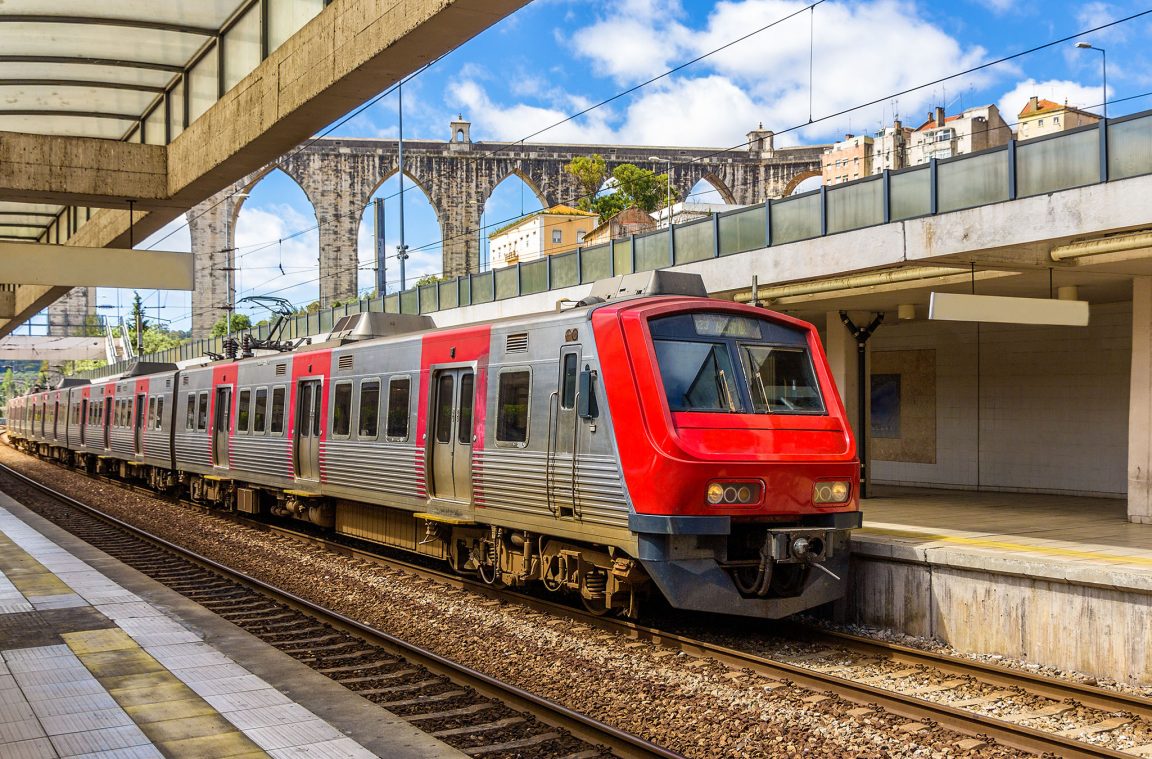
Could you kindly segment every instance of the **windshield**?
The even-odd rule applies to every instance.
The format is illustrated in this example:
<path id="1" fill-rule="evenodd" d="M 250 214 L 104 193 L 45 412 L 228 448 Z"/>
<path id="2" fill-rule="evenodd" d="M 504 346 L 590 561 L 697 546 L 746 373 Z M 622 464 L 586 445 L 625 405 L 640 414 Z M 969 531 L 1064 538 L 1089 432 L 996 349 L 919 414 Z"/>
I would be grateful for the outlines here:
<path id="1" fill-rule="evenodd" d="M 825 409 L 807 346 L 807 336 L 802 330 L 770 321 L 721 313 L 698 313 L 665 317 L 651 321 L 649 326 L 670 411 L 780 414 L 823 414 Z"/>

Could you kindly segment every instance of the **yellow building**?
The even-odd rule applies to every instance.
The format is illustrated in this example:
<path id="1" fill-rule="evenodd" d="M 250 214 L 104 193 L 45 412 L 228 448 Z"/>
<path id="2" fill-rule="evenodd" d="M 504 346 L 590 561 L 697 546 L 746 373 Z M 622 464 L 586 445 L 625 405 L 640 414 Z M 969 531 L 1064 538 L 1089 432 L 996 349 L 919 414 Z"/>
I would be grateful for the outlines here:
<path id="1" fill-rule="evenodd" d="M 1033 96 L 1018 115 L 1017 140 L 1024 140 L 1099 122 L 1100 116 L 1069 106 L 1065 101 L 1063 105 Z"/>
<path id="2" fill-rule="evenodd" d="M 499 268 L 571 251 L 582 245 L 585 237 L 597 224 L 598 215 L 563 205 L 557 205 L 529 215 L 499 229 L 489 235 L 490 245 L 490 263 L 492 268 Z"/>

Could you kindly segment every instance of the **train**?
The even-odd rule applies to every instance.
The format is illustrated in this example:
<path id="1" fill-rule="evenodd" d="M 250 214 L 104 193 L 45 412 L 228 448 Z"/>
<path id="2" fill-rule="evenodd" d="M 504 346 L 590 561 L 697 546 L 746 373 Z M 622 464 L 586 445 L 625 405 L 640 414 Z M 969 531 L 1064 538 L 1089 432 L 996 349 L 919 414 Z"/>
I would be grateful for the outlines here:
<path id="1" fill-rule="evenodd" d="M 437 329 L 428 315 L 363 313 L 341 318 L 330 334 L 280 352 L 265 351 L 188 366 L 141 363 L 119 376 L 94 380 L 67 379 L 58 387 L 18 396 L 7 403 L 9 438 L 20 449 L 91 473 L 119 477 L 220 509 L 306 522 L 333 533 L 430 557 L 494 586 L 535 586 L 579 598 L 590 611 L 635 617 L 655 591 L 674 609 L 775 620 L 837 599 L 845 595 L 850 531 L 861 525 L 856 443 L 814 326 L 763 308 L 708 297 L 699 276 L 662 271 L 605 279 L 578 303 L 559 302 L 555 311 Z"/>

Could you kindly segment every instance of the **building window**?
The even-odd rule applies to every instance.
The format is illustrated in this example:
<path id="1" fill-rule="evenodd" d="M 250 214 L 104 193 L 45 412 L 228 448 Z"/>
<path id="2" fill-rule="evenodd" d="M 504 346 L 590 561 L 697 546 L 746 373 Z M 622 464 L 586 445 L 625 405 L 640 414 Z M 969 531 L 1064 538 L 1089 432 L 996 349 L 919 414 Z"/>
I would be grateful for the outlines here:
<path id="1" fill-rule="evenodd" d="M 1042 118 L 1038 120 L 1038 126 L 1040 126 L 1040 127 L 1044 126 L 1044 119 Z"/>
<path id="2" fill-rule="evenodd" d="M 1059 116 L 1053 116 L 1052 121 L 1053 125 L 1057 125 L 1057 127 L 1060 123 L 1060 120 Z"/>
<path id="3" fill-rule="evenodd" d="M 558 244 L 562 242 L 562 230 L 558 229 L 552 230 L 552 240 L 553 244 Z"/>
<path id="4" fill-rule="evenodd" d="M 584 230 L 580 230 L 577 232 L 577 236 L 576 240 L 578 244 L 583 243 L 587 234 Z"/>

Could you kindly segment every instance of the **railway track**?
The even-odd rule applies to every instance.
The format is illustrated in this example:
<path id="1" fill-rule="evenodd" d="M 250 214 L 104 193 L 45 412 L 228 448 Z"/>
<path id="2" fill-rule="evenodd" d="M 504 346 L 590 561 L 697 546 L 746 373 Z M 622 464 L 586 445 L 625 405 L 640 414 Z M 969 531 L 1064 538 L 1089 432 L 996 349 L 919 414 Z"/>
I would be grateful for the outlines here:
<path id="1" fill-rule="evenodd" d="M 887 712 L 910 720 L 901 728 L 911 733 L 941 727 L 973 737 L 958 744 L 962 750 L 977 749 L 990 742 L 1031 752 L 1078 757 L 1152 756 L 1152 700 L 1145 698 L 883 642 L 800 626 L 789 627 L 786 638 L 803 642 L 785 654 L 758 652 L 741 643 L 739 634 L 661 629 L 614 619 L 593 616 L 567 606 L 490 587 L 393 558 L 383 558 L 351 546 L 293 530 L 262 525 L 267 529 L 323 545 L 326 549 L 386 565 L 495 598 L 516 597 L 517 602 L 551 615 L 562 615 L 588 627 L 723 664 L 771 688 L 801 688 L 809 694 L 804 700 L 813 703 L 835 697 L 850 702 L 851 715 Z M 372 682 L 369 690 L 384 686 Z"/>
<path id="2" fill-rule="evenodd" d="M 102 512 L 1 464 L 0 470 L 59 505 L 43 514 L 76 536 L 224 618 L 276 648 L 468 755 L 490 757 L 564 757 L 582 759 L 610 755 L 626 757 L 679 757 L 675 753 L 568 708 L 491 677 L 237 571 Z"/>

